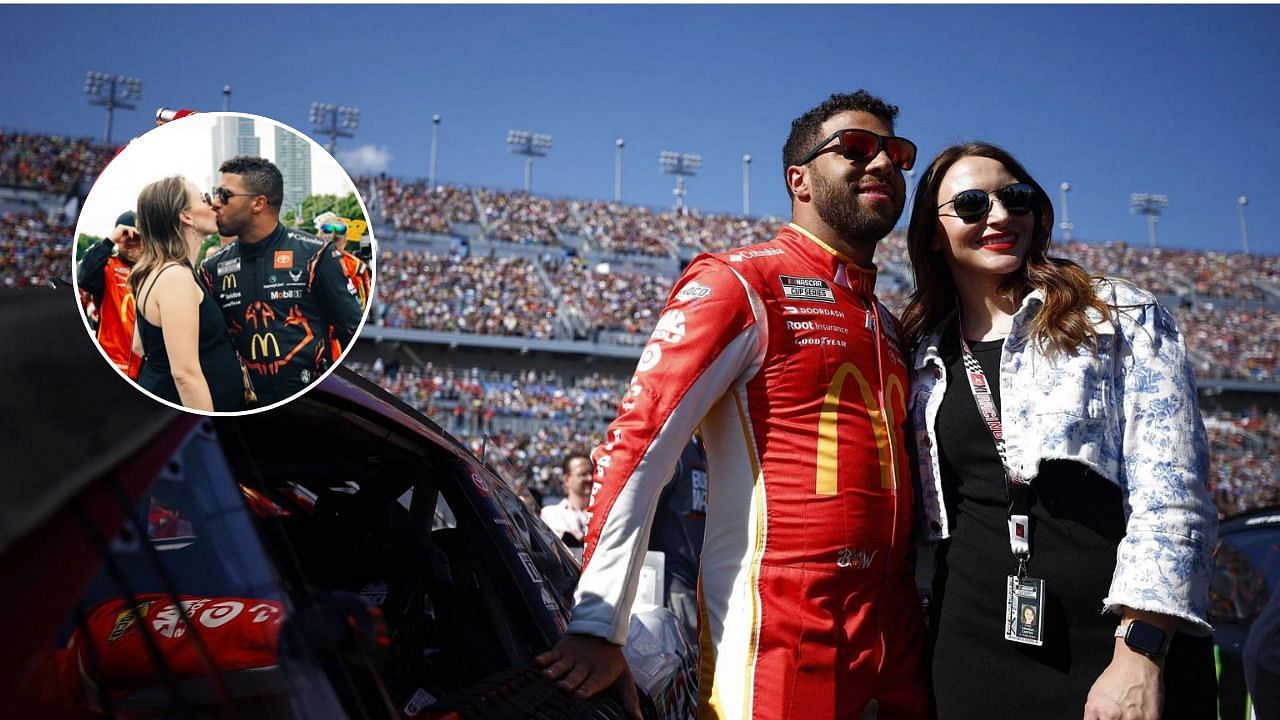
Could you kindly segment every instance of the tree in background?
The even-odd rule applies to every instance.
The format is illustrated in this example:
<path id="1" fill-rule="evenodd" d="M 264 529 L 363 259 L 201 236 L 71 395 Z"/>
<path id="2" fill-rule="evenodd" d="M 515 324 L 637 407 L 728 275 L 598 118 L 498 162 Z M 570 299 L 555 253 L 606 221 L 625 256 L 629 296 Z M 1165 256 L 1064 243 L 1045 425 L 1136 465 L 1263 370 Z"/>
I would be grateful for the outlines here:
<path id="1" fill-rule="evenodd" d="M 77 262 L 82 258 L 85 251 L 92 245 L 100 241 L 103 238 L 85 233 L 78 235 L 76 242 L 75 255 Z"/>
<path id="2" fill-rule="evenodd" d="M 207 237 L 200 247 L 197 257 L 197 264 L 207 258 L 212 249 L 217 249 L 220 242 L 220 237 L 216 233 Z"/>

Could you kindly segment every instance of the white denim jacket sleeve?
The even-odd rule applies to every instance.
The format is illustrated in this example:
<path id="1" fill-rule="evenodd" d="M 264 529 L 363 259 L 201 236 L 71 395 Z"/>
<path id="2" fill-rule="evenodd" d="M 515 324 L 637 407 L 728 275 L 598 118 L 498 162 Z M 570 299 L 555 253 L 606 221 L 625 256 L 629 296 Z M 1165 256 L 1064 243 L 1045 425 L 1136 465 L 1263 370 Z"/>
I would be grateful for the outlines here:
<path id="1" fill-rule="evenodd" d="M 1118 308 L 1120 345 L 1117 349 L 1119 372 L 1115 384 L 1121 412 L 1120 485 L 1125 501 L 1126 533 L 1118 548 L 1116 569 L 1104 606 L 1115 613 L 1122 606 L 1176 616 L 1182 620 L 1180 630 L 1200 636 L 1213 630 L 1205 619 L 1213 551 L 1218 533 L 1217 512 L 1206 485 L 1209 473 L 1208 443 L 1184 342 L 1171 315 L 1154 298 L 1126 283 L 1107 281 L 1097 287 L 1106 302 Z"/>
<path id="2" fill-rule="evenodd" d="M 1127 531 L 1119 546 L 1111 588 L 1103 603 L 1113 613 L 1123 606 L 1179 617 L 1182 631 L 1202 635 L 1212 630 L 1205 620 L 1212 550 L 1216 541 L 1217 514 L 1207 489 L 1208 465 L 1207 441 L 1183 340 L 1168 312 L 1149 294 L 1124 281 L 1104 280 L 1095 283 L 1095 293 L 1115 309 L 1114 323 L 1096 315 L 1092 318 L 1099 333 L 1099 351 L 1047 357 L 1027 335 L 1028 325 L 1043 300 L 1037 291 L 1028 296 L 1015 317 L 1013 330 L 1002 351 L 1000 384 L 1007 455 L 1014 469 L 1033 481 L 1043 460 L 1070 460 L 1083 464 L 1122 488 Z M 948 317 L 915 352 L 912 399 L 926 531 L 936 540 L 950 535 L 936 450 L 935 420 L 946 387 L 945 372 L 937 347 Z"/>

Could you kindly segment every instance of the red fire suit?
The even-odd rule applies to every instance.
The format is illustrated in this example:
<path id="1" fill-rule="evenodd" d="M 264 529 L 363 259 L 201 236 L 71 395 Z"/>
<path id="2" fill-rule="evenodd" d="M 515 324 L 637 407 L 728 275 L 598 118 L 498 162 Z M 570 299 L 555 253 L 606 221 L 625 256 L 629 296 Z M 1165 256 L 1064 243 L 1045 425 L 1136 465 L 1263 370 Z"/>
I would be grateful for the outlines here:
<path id="1" fill-rule="evenodd" d="M 127 282 L 133 264 L 112 254 L 116 246 L 108 239 L 104 239 L 87 249 L 78 264 L 77 281 L 79 288 L 90 296 L 98 308 L 99 320 L 97 339 L 103 351 L 116 366 L 131 379 L 137 379 L 143 358 L 133 353 L 133 338 L 136 315 L 135 300 Z"/>
<path id="2" fill-rule="evenodd" d="M 881 718 L 926 717 L 927 698 L 919 664 L 923 631 L 920 605 L 908 559 L 914 506 L 905 439 L 907 374 L 893 317 L 873 296 L 875 272 L 862 269 L 794 223 L 769 242 L 695 260 L 674 287 L 603 444 L 593 451 L 596 473 L 584 564 L 569 630 L 623 643 L 655 506 L 684 446 L 700 424 L 707 452 L 708 480 L 706 528 L 699 585 L 701 667 L 700 718 L 858 718 L 870 699 L 878 699 Z"/>

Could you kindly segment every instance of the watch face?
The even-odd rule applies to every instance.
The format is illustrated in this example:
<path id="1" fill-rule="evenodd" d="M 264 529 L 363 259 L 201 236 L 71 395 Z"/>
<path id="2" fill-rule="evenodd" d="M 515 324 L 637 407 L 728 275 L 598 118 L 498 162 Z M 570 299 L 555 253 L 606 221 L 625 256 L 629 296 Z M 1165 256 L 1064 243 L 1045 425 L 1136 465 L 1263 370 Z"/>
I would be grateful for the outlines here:
<path id="1" fill-rule="evenodd" d="M 1156 626 L 1140 621 L 1135 621 L 1130 624 L 1125 637 L 1126 644 L 1138 651 L 1151 655 L 1158 655 L 1164 652 L 1165 633 Z"/>

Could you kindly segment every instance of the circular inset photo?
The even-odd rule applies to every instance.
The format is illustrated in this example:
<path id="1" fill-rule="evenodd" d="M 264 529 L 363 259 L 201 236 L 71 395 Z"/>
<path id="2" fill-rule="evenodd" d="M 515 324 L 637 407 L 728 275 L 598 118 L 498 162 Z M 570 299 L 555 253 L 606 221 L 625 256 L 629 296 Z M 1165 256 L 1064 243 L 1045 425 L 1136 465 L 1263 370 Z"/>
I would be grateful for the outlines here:
<path id="1" fill-rule="evenodd" d="M 74 234 L 74 279 L 86 328 L 106 359 L 142 391 L 171 406 L 203 414 L 238 414 L 269 409 L 297 397 L 335 368 L 352 345 L 367 317 L 374 284 L 376 249 L 366 207 L 349 176 L 325 149 L 294 129 L 269 118 L 234 112 L 195 113 L 160 109 L 156 128 L 126 145 L 101 173 L 84 203 Z"/>

